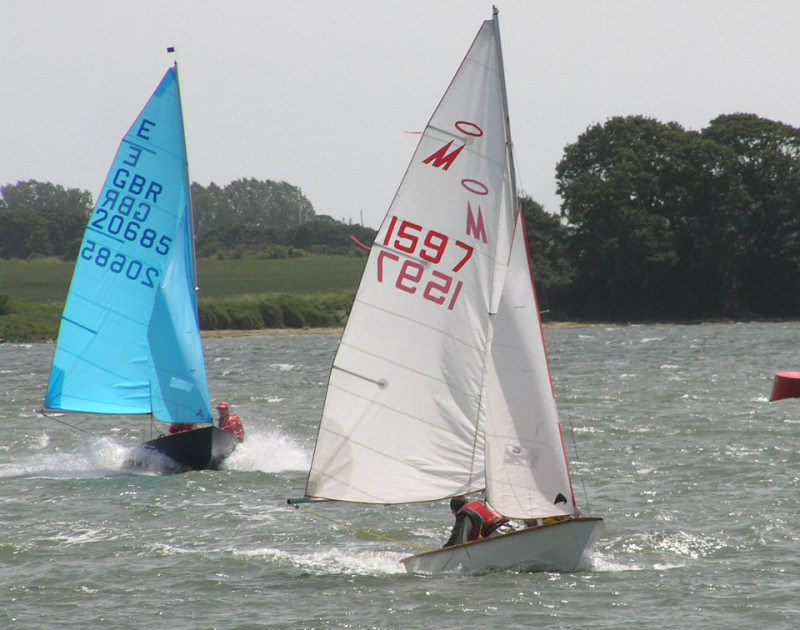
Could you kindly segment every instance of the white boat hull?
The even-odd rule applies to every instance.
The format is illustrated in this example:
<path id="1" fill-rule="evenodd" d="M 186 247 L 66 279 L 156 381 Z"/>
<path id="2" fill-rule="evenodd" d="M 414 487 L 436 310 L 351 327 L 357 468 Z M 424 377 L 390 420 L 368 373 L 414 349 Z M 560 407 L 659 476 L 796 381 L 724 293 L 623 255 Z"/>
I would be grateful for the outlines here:
<path id="1" fill-rule="evenodd" d="M 604 526 L 602 518 L 577 518 L 533 527 L 408 557 L 401 560 L 409 573 L 437 574 L 442 573 L 477 574 L 510 570 L 525 572 L 552 571 L 574 571 L 588 563 L 588 556 L 595 541 L 602 533 Z"/>

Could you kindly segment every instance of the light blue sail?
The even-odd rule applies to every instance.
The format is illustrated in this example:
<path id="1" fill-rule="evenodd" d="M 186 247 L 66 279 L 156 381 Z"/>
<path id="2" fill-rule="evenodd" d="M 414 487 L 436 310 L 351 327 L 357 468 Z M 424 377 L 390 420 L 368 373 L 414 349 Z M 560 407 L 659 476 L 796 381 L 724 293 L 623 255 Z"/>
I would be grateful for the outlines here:
<path id="1" fill-rule="evenodd" d="M 45 404 L 48 409 L 107 414 L 151 414 L 163 422 L 211 423 L 212 416 L 197 313 L 191 210 L 183 124 L 177 70 L 171 67 L 122 141 L 85 232 L 61 323 Z"/>

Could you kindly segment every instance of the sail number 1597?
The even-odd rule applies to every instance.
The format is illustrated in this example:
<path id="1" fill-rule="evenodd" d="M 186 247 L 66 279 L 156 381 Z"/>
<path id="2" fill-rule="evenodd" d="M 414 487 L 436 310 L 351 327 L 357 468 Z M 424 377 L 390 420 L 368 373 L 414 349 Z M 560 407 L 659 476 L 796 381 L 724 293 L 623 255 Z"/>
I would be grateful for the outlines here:
<path id="1" fill-rule="evenodd" d="M 378 282 L 384 282 L 389 261 L 393 262 L 392 269 L 397 271 L 394 285 L 399 289 L 412 294 L 421 289 L 423 298 L 440 305 L 446 305 L 449 310 L 453 309 L 464 283 L 449 273 L 458 273 L 470 259 L 475 248 L 459 240 L 453 241 L 443 233 L 432 230 L 426 230 L 420 225 L 404 220 L 399 223 L 396 216 L 391 219 L 389 227 L 383 241 L 383 245 L 407 255 L 419 257 L 423 262 L 403 257 L 388 250 L 383 249 L 378 253 L 377 264 Z M 455 265 L 445 273 L 435 269 L 426 274 L 430 265 L 439 265 L 451 241 L 460 251 L 459 258 Z"/>

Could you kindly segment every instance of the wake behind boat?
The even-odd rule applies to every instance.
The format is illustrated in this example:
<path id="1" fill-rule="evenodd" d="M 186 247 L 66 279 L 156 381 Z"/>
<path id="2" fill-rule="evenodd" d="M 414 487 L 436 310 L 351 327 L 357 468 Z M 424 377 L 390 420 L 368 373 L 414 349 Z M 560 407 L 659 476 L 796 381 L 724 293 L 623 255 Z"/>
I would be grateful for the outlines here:
<path id="1" fill-rule="evenodd" d="M 176 65 L 169 69 L 122 141 L 86 228 L 64 310 L 45 400 L 45 409 L 85 413 L 126 415 L 147 414 L 161 423 L 211 424 L 213 420 L 197 312 L 193 231 L 182 110 Z M 235 449 L 236 440 L 220 436 L 221 430 L 212 427 L 156 438 L 139 448 L 166 456 L 176 470 L 216 467 Z M 135 468 L 147 468 L 148 459 L 130 455 Z"/>
<path id="2" fill-rule="evenodd" d="M 484 490 L 488 505 L 503 516 L 533 524 L 528 528 L 409 557 L 402 561 L 408 571 L 475 573 L 504 570 L 575 570 L 585 564 L 604 523 L 598 518 L 581 518 L 575 499 L 557 412 L 516 187 L 496 9 L 492 20 L 485 22 L 426 128 L 404 178 L 376 238 L 330 374 L 324 408 L 304 498 L 289 503 L 320 499 L 377 504 L 435 501 Z"/>

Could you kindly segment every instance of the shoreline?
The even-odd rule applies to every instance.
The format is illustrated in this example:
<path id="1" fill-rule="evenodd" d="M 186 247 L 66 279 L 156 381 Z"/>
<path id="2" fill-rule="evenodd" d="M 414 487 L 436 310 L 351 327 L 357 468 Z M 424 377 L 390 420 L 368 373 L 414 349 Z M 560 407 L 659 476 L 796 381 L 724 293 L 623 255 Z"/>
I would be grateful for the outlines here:
<path id="1" fill-rule="evenodd" d="M 244 329 L 201 330 L 201 338 L 242 337 L 250 336 L 327 334 L 343 334 L 344 326 L 339 327 L 281 328 L 251 329 Z M 629 324 L 564 322 L 544 323 L 542 328 L 593 328 L 607 326 L 625 326 Z M 9 343 L 46 343 L 55 344 L 56 339 L 38 340 L 20 340 L 10 341 L 0 338 L 0 344 Z"/>
<path id="2" fill-rule="evenodd" d="M 295 334 L 299 335 L 314 334 L 341 334 L 345 328 L 343 326 L 334 328 L 283 328 L 249 329 L 243 330 L 235 329 L 213 330 L 201 330 L 201 337 L 205 338 L 228 337 L 260 336 L 265 335 L 291 335 Z"/>
<path id="3" fill-rule="evenodd" d="M 570 321 L 542 322 L 543 329 L 554 328 L 590 328 L 613 327 L 633 327 L 653 325 L 684 325 L 689 326 L 707 324 L 730 324 L 784 321 L 796 321 L 794 320 L 753 320 L 749 319 L 739 320 L 722 319 L 724 320 L 706 320 L 678 322 L 663 321 L 655 322 L 586 322 Z M 341 334 L 344 330 L 344 326 L 338 327 L 324 327 L 245 329 L 201 330 L 201 336 L 205 338 L 274 335 Z"/>
<path id="4" fill-rule="evenodd" d="M 322 334 L 342 334 L 344 330 L 344 326 L 339 327 L 331 327 L 283 328 L 245 329 L 202 330 L 200 335 L 204 338 L 229 337 L 260 336 L 265 335 L 293 335 Z M 590 328 L 608 326 L 624 326 L 629 324 L 593 323 L 571 322 L 554 322 L 542 324 L 544 328 Z"/>
<path id="5" fill-rule="evenodd" d="M 201 330 L 201 338 L 209 338 L 279 335 L 342 334 L 345 326 L 334 327 L 280 328 Z M 743 323 L 760 322 L 761 320 L 728 320 L 710 321 L 676 322 L 573 322 L 569 321 L 542 323 L 543 329 L 597 328 L 608 327 L 632 327 L 652 325 L 672 325 L 733 324 Z M 43 340 L 11 340 L 0 339 L 0 344 L 9 343 L 55 343 L 55 338 Z M 774 320 L 780 322 L 797 320 Z M 763 322 L 774 322 L 771 320 L 763 320 Z"/>

